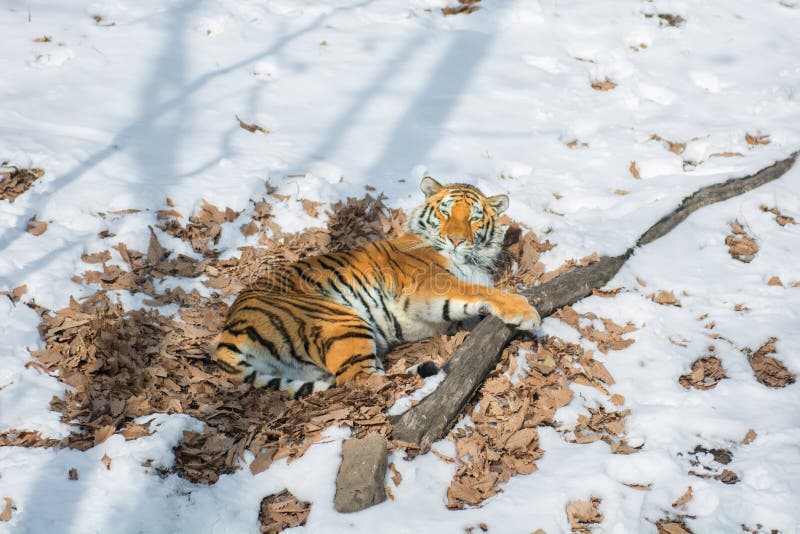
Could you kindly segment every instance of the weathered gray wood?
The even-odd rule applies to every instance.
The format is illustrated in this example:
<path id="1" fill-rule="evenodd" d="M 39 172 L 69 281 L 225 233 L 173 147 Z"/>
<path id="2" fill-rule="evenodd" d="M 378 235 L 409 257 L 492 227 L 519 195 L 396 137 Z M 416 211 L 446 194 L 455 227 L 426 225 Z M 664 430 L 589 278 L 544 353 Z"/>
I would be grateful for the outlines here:
<path id="1" fill-rule="evenodd" d="M 426 450 L 432 442 L 443 437 L 455 421 L 463 408 L 496 364 L 500 354 L 516 332 L 492 316 L 484 318 L 453 354 L 444 367 L 447 374 L 438 388 L 418 404 L 394 420 L 392 438 Z M 575 303 L 610 281 L 637 247 L 643 246 L 663 236 L 699 208 L 734 197 L 780 177 L 792 167 L 798 152 L 786 159 L 775 163 L 753 175 L 702 188 L 682 201 L 679 206 L 647 230 L 628 251 L 617 257 L 602 257 L 598 262 L 575 269 L 541 285 L 521 291 L 537 309 L 542 317 L 546 317 L 561 307 Z M 337 479 L 336 510 L 344 511 L 349 508 L 343 504 L 344 495 L 354 495 L 354 488 L 370 487 L 353 510 L 361 509 L 385 500 L 383 478 L 386 467 L 386 450 L 384 441 L 383 447 L 371 447 L 360 449 L 343 449 L 343 462 Z M 354 461 L 362 464 L 371 475 L 369 486 L 364 484 L 362 474 L 351 480 L 341 474 L 351 471 Z"/>
<path id="2" fill-rule="evenodd" d="M 515 334 L 514 330 L 495 317 L 489 316 L 480 322 L 466 339 L 453 353 L 444 367 L 446 377 L 437 389 L 415 407 L 405 412 L 393 425 L 392 438 L 405 442 L 416 444 L 423 448 L 427 448 L 433 440 L 437 439 L 442 430 L 450 427 L 463 407 L 495 365 L 498 347 L 502 350 Z"/>
<path id="3" fill-rule="evenodd" d="M 649 229 L 640 237 L 635 246 L 643 246 L 663 236 L 684 220 L 692 213 L 702 207 L 729 199 L 742 194 L 776 179 L 780 177 L 792 168 L 799 152 L 794 152 L 791 156 L 759 171 L 752 175 L 741 178 L 733 178 L 721 183 L 704 187 L 684 199 L 676 209 L 666 215 Z"/>
<path id="4" fill-rule="evenodd" d="M 340 513 L 356 512 L 382 502 L 386 500 L 385 479 L 388 458 L 387 445 L 385 438 L 377 434 L 372 434 L 360 439 L 354 438 L 344 441 L 342 451 L 342 459 L 336 480 L 336 490 L 334 502 L 335 508 Z"/>
<path id="5" fill-rule="evenodd" d="M 435 391 L 394 421 L 392 438 L 414 444 L 424 450 L 434 441 L 441 438 L 452 425 L 460 412 L 495 365 L 502 350 L 513 337 L 514 332 L 494 317 L 486 317 L 471 333 L 453 354 L 445 367 L 447 375 Z M 592 294 L 592 290 L 608 283 L 631 255 L 635 247 L 643 246 L 666 234 L 699 208 L 734 197 L 780 177 L 794 165 L 797 152 L 788 158 L 777 162 L 753 175 L 705 187 L 684 199 L 678 207 L 649 228 L 625 254 L 614 257 L 602 257 L 598 262 L 572 270 L 542 285 L 520 291 L 535 306 L 542 317 L 546 317 L 561 307 L 572 304 Z"/>

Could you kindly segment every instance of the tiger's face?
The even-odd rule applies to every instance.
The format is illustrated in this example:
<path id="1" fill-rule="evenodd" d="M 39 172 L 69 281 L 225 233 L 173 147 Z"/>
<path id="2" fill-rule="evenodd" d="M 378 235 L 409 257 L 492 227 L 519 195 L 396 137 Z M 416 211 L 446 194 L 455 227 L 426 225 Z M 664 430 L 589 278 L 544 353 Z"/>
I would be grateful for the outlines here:
<path id="1" fill-rule="evenodd" d="M 507 195 L 487 197 L 479 190 L 471 185 L 461 184 L 441 185 L 432 178 L 426 176 L 421 183 L 421 188 L 426 197 L 425 203 L 413 211 L 407 225 L 407 230 L 425 238 L 431 246 L 460 263 L 471 263 L 484 268 L 492 268 L 500 251 L 504 232 L 497 222 L 497 217 L 508 208 L 509 200 Z"/>

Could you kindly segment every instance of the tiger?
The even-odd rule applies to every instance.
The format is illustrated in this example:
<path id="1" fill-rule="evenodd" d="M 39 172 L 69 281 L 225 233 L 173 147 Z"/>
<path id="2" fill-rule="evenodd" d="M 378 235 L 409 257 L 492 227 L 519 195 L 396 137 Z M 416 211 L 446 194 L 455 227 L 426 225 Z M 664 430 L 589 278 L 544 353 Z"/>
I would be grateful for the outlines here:
<path id="1" fill-rule="evenodd" d="M 458 183 L 442 185 L 429 176 L 420 183 L 426 201 L 410 213 L 404 233 L 395 238 L 371 242 L 351 250 L 302 259 L 271 271 L 240 293 L 230 307 L 216 349 L 215 358 L 221 368 L 240 380 L 285 391 L 297 398 L 352 380 L 360 380 L 384 371 L 380 357 L 396 344 L 424 339 L 444 331 L 451 323 L 489 313 L 522 331 L 535 331 L 542 319 L 523 296 L 493 288 L 492 272 L 501 250 L 504 233 L 497 217 L 509 207 L 508 195 L 486 196 L 472 185 Z M 431 361 L 415 370 L 424 377 L 439 372 Z"/>

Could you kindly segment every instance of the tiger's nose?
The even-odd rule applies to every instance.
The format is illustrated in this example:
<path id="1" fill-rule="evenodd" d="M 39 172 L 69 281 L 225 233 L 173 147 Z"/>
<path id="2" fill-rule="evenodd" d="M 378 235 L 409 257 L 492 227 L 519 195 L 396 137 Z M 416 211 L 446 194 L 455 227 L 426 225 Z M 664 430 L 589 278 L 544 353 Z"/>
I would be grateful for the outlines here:
<path id="1" fill-rule="evenodd" d="M 448 239 L 452 242 L 454 246 L 458 246 L 461 243 L 465 241 L 465 239 L 460 237 L 448 236 Z"/>

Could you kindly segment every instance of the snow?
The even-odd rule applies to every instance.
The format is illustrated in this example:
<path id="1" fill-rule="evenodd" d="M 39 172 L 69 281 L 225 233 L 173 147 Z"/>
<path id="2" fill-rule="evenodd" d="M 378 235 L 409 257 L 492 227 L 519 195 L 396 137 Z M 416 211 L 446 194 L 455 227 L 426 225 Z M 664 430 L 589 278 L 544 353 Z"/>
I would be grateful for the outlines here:
<path id="1" fill-rule="evenodd" d="M 751 173 L 800 148 L 800 10 L 796 2 L 769 0 L 760 3 L 580 1 L 483 1 L 475 14 L 442 17 L 443 0 L 104 1 L 92 3 L 7 0 L 0 8 L 0 160 L 46 169 L 46 174 L 13 203 L 0 200 L 0 290 L 27 284 L 26 298 L 55 309 L 86 291 L 69 279 L 84 269 L 80 255 L 109 247 L 97 234 L 108 229 L 132 248 L 145 251 L 156 213 L 170 197 L 183 215 L 194 213 L 203 200 L 244 211 L 264 195 L 265 178 L 291 199 L 273 204 L 277 222 L 288 232 L 322 223 L 303 212 L 299 198 L 329 203 L 364 193 L 368 184 L 387 194 L 390 206 L 408 209 L 420 203 L 420 177 L 473 183 L 489 194 L 510 194 L 509 214 L 558 246 L 542 256 L 549 268 L 593 253 L 618 254 L 688 194 L 705 185 Z M 155 434 L 129 442 L 118 435 L 87 451 L 0 447 L 0 497 L 12 497 L 17 508 L 0 532 L 255 532 L 260 499 L 285 488 L 313 504 L 307 524 L 292 532 L 461 532 L 484 521 L 492 532 L 569 532 L 564 506 L 569 500 L 602 497 L 600 532 L 656 532 L 653 522 L 672 513 L 671 503 L 692 485 L 687 524 L 696 532 L 733 532 L 759 524 L 788 533 L 800 530 L 800 386 L 772 390 L 756 382 L 742 352 L 777 336 L 777 356 L 794 373 L 800 372 L 800 297 L 798 260 L 800 225 L 779 226 L 760 206 L 773 206 L 800 221 L 800 167 L 746 195 L 698 211 L 667 236 L 637 251 L 608 286 L 627 288 L 614 298 L 590 297 L 575 308 L 639 326 L 628 349 L 598 356 L 617 380 L 611 391 L 626 397 L 628 437 L 645 443 L 637 455 L 611 455 L 607 444 L 570 445 L 553 428 L 539 428 L 543 455 L 534 474 L 514 478 L 481 509 L 450 512 L 443 505 L 454 467 L 430 453 L 407 462 L 395 452 L 390 459 L 404 476 L 393 501 L 347 516 L 333 511 L 334 480 L 345 431 L 334 429 L 295 463 L 280 461 L 254 477 L 246 467 L 207 487 L 141 465 L 167 466 L 183 431 L 203 425 L 180 415 L 154 415 Z M 41 348 L 35 312 L 0 296 L 0 431 L 17 428 L 60 439 L 70 430 L 48 406 L 66 387 L 31 366 L 28 350 Z M 687 455 L 697 445 L 731 448 L 740 482 L 731 486 L 690 476 Z M 712 343 L 729 376 L 711 391 L 684 390 L 676 380 Z M 761 249 L 749 265 L 732 260 L 723 241 L 734 217 L 756 238 Z M 556 415 L 565 424 L 594 402 L 588 389 L 575 386 L 576 398 Z M 219 248 L 229 257 L 247 242 L 235 222 L 225 226 Z M 546 319 L 541 332 L 597 348 L 557 319 Z M 659 289 L 674 290 L 682 307 L 658 306 L 645 295 Z M 653 13 L 672 13 L 687 19 L 681 27 L 661 27 Z M 33 215 L 50 226 L 39 238 L 23 231 Z M 687 145 L 682 155 L 670 153 L 652 135 Z M 235 116 L 271 131 L 257 136 L 240 128 Z M 188 246 L 160 232 L 160 241 L 188 255 Z M 590 85 L 607 77 L 619 85 L 610 91 L 595 91 Z M 770 135 L 770 144 L 750 147 L 744 135 Z M 738 445 L 750 427 L 759 433 L 753 444 Z M 452 456 L 453 444 L 442 440 L 433 448 Z M 132 208 L 142 212 L 118 217 L 99 214 Z M 636 181 L 627 169 L 634 160 L 642 178 Z M 688 339 L 685 348 L 669 343 L 669 337 Z M 650 492 L 629 488 L 626 483 L 651 485 Z M 779 276 L 785 287 L 766 285 L 771 276 Z M 712 157 L 719 152 L 740 152 L 743 157 Z M 718 340 L 703 325 L 713 319 Z M 113 460 L 110 470 L 100 461 L 105 453 Z M 66 477 L 74 466 L 80 480 Z M 751 311 L 733 311 L 738 302 Z"/>

